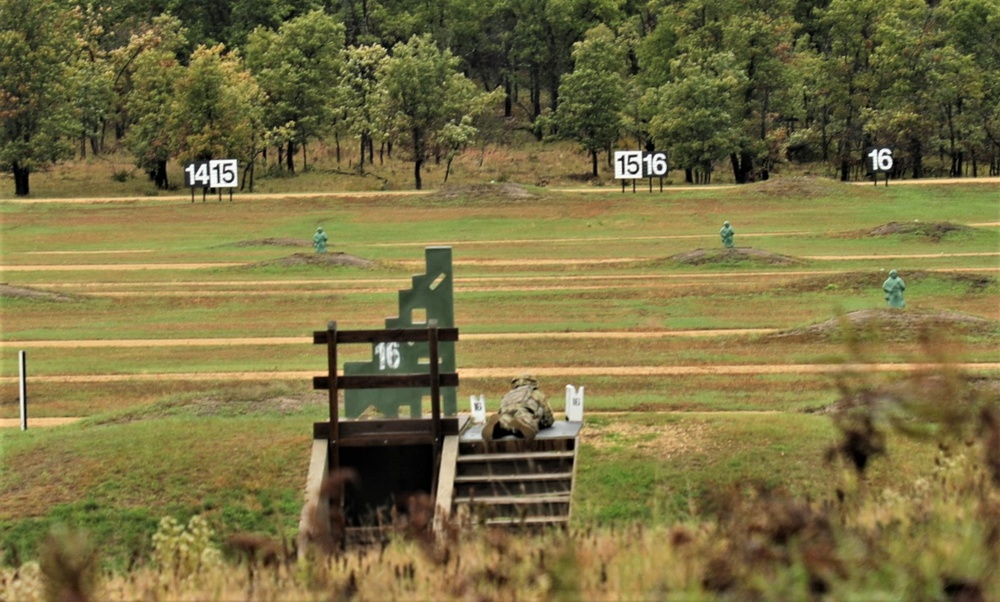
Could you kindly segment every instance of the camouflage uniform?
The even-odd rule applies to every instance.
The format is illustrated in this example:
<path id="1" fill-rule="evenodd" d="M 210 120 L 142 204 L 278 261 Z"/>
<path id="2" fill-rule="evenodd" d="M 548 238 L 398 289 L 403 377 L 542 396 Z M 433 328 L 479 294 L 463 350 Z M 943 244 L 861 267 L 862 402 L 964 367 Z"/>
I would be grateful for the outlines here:
<path id="1" fill-rule="evenodd" d="M 519 438 L 534 439 L 540 429 L 550 427 L 554 422 L 553 414 L 544 394 L 538 388 L 537 380 L 530 375 L 523 375 L 512 380 L 512 388 L 502 399 L 499 411 L 488 419 L 483 429 L 483 440 L 488 441 L 512 434 Z"/>

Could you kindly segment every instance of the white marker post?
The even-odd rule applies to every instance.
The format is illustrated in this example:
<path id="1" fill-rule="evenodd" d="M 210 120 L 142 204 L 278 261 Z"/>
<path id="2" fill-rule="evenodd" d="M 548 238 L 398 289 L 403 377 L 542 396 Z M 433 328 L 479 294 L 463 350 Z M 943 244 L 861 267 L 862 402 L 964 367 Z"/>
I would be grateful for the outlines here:
<path id="1" fill-rule="evenodd" d="M 572 385 L 566 385 L 566 417 L 568 421 L 575 422 L 582 422 L 583 418 L 584 402 L 584 394 L 585 386 L 580 386 L 578 390 Z"/>
<path id="2" fill-rule="evenodd" d="M 470 398 L 473 423 L 478 424 L 485 423 L 486 417 L 485 396 L 481 395 L 477 396 L 473 394 Z"/>
<path id="3" fill-rule="evenodd" d="M 26 354 L 23 349 L 18 352 L 19 376 L 19 391 L 20 405 L 21 431 L 27 430 L 27 395 L 26 380 L 27 376 L 26 365 Z"/>

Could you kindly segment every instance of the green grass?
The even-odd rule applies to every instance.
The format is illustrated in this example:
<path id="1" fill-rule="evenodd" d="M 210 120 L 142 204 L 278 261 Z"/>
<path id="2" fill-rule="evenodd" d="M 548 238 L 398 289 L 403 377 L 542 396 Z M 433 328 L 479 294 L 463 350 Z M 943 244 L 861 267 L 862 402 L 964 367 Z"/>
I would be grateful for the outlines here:
<path id="1" fill-rule="evenodd" d="M 234 204 L 163 199 L 108 204 L 1 204 L 3 267 L 112 263 L 108 270 L 4 270 L 4 283 L 75 295 L 66 303 L 3 297 L 1 342 L 30 341 L 247 337 L 303 337 L 303 345 L 101 347 L 80 349 L 36 348 L 29 352 L 32 417 L 87 416 L 71 426 L 0 432 L 0 545 L 10 563 L 13 548 L 29 558 L 48 527 L 63 522 L 89 528 L 119 568 L 145 547 L 160 516 L 206 514 L 220 533 L 247 531 L 288 535 L 297 526 L 313 422 L 326 417 L 325 396 L 304 382 L 138 381 L 68 384 L 40 377 L 70 374 L 301 370 L 323 372 L 324 352 L 306 339 L 333 318 L 343 328 L 379 327 L 398 313 L 397 295 L 422 268 L 424 245 L 447 243 L 454 248 L 456 321 L 463 335 L 535 332 L 805 327 L 853 310 L 882 308 L 882 270 L 899 269 L 907 284 L 908 312 L 960 312 L 993 320 L 983 329 L 947 333 L 958 342 L 946 350 L 954 361 L 998 362 L 997 256 L 862 259 L 858 256 L 997 252 L 1000 230 L 986 226 L 931 242 L 913 234 L 876 238 L 858 234 L 891 221 L 978 223 L 1000 220 L 995 188 L 981 185 L 861 187 L 823 181 L 777 180 L 740 188 L 621 195 L 614 186 L 587 195 L 532 187 L 535 199 L 413 196 L 364 198 L 268 199 L 240 194 Z M 586 385 L 588 410 L 574 511 L 576 524 L 645 522 L 664 526 L 717 513 L 719 494 L 740 483 L 759 482 L 821 500 L 839 475 L 822 458 L 838 436 L 828 415 L 811 413 L 837 400 L 832 375 L 750 375 L 542 377 L 542 388 L 561 412 L 564 384 Z M 699 338 L 460 340 L 459 371 L 488 368 L 724 365 L 840 362 L 850 356 L 842 337 L 774 341 L 752 335 Z M 319 223 L 331 234 L 331 248 L 381 262 L 376 269 L 293 267 L 115 270 L 116 264 L 258 262 L 312 252 L 310 247 L 235 246 L 244 241 L 289 237 L 307 242 Z M 737 244 L 798 257 L 843 255 L 847 258 L 784 267 L 742 263 L 680 267 L 665 258 L 697 248 L 716 249 L 722 220 L 733 221 Z M 114 185 L 93 162 L 31 178 L 35 196 L 72 197 L 85 190 L 109 197 L 150 192 L 139 179 Z M 890 458 L 876 464 L 870 476 L 873 488 L 905 483 L 932 468 L 934 447 L 893 439 Z M 355 189 L 374 186 L 373 180 L 317 172 L 259 183 L 262 190 L 278 192 Z M 902 362 L 926 358 L 914 331 L 887 342 L 873 336 L 865 342 L 873 360 Z M 533 169 L 573 173 L 558 161 L 586 160 L 555 147 L 540 152 L 536 166 L 503 158 L 512 178 L 534 183 Z M 481 392 L 494 404 L 507 388 L 507 378 L 463 378 L 458 401 Z M 498 178 L 496 165 L 479 172 L 466 162 L 456 174 L 458 184 Z M 0 347 L 0 377 L 17 375 L 15 345 Z M 3 383 L 0 393 L 4 401 L 17 398 L 14 383 Z M 0 418 L 16 417 L 16 403 L 3 403 Z M 363 359 L 366 350 L 353 350 L 341 360 Z M 538 259 L 582 262 L 539 265 Z"/>

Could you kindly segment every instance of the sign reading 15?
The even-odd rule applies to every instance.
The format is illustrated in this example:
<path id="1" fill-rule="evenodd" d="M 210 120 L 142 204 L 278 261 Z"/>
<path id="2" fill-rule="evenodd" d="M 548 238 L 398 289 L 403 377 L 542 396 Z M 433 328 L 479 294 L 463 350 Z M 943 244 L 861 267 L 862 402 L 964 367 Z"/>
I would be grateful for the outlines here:
<path id="1" fill-rule="evenodd" d="M 874 147 L 866 149 L 864 159 L 865 164 L 869 172 L 874 173 L 891 171 L 893 167 L 893 152 L 891 148 L 879 147 Z"/>
<path id="2" fill-rule="evenodd" d="M 189 163 L 184 167 L 185 185 L 189 187 L 232 188 L 237 186 L 238 175 L 237 160 L 233 159 L 220 160 L 198 161 Z"/>
<path id="3" fill-rule="evenodd" d="M 662 176 L 666 176 L 669 171 L 666 152 L 655 152 L 649 153 L 641 151 L 615 151 L 614 158 L 615 179 L 635 179 Z"/>

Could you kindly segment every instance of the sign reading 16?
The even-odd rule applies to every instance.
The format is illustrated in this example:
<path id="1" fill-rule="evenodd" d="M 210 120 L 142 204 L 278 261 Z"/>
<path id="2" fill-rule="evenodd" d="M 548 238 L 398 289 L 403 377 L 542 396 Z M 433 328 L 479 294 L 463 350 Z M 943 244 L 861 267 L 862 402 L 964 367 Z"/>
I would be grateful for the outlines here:
<path id="1" fill-rule="evenodd" d="M 891 148 L 879 147 L 872 147 L 865 151 L 864 161 L 869 171 L 873 173 L 891 171 L 893 167 L 893 152 Z"/>
<path id="2" fill-rule="evenodd" d="M 374 352 L 378 356 L 379 370 L 383 371 L 387 369 L 399 369 L 401 362 L 401 355 L 399 343 L 395 342 L 379 343 L 375 345 Z"/>

